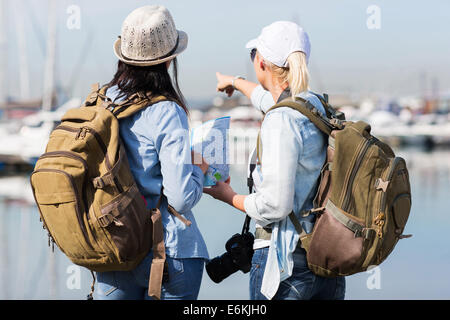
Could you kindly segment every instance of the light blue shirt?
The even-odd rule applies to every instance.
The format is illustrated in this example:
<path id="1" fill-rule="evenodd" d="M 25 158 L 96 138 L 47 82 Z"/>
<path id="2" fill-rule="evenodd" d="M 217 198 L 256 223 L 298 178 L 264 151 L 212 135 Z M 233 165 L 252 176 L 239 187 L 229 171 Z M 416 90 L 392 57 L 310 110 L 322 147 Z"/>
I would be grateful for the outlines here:
<path id="1" fill-rule="evenodd" d="M 149 209 L 155 208 L 163 186 L 165 198 L 160 208 L 164 230 L 164 239 L 167 255 L 174 258 L 209 258 L 206 245 L 198 227 L 191 209 L 196 205 L 202 196 L 204 175 L 200 168 L 192 164 L 190 147 L 188 118 L 184 110 L 174 102 L 164 101 L 155 104 L 127 118 L 120 120 L 120 135 L 124 144 L 131 170 L 141 194 L 145 197 Z M 167 211 L 168 203 L 193 224 L 188 226 Z M 113 100 L 118 96 L 117 87 L 109 88 L 106 95 Z"/>
<path id="2" fill-rule="evenodd" d="M 313 208 L 313 200 L 317 189 L 318 179 L 326 157 L 326 141 L 324 136 L 318 128 L 306 117 L 296 110 L 287 107 L 273 110 L 267 114 L 261 128 L 261 140 L 262 148 L 261 165 L 257 165 L 253 175 L 256 192 L 246 197 L 244 204 L 246 213 L 256 221 L 257 227 L 270 226 L 272 230 L 271 240 L 259 244 L 255 243 L 256 247 L 261 247 L 269 245 L 269 252 L 260 292 L 270 299 L 274 296 L 278 289 L 280 282 L 291 276 L 293 268 L 293 259 L 292 254 L 295 250 L 300 237 L 288 216 L 293 210 L 307 234 L 311 232 L 315 221 L 315 215 L 304 217 L 299 213 Z M 273 97 L 259 85 L 253 92 L 251 99 L 256 108 L 264 112 L 274 105 Z M 317 97 L 309 92 L 302 92 L 299 96 L 309 101 L 321 112 L 325 115 L 325 110 Z"/>

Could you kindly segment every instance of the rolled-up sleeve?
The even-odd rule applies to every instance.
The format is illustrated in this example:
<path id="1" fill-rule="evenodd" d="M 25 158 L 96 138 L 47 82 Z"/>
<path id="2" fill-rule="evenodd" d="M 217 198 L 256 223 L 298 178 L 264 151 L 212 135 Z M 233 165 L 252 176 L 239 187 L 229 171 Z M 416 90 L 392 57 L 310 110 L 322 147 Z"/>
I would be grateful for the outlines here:
<path id="1" fill-rule="evenodd" d="M 270 92 L 266 90 L 260 85 L 259 85 L 252 91 L 251 98 L 251 102 L 254 107 L 258 110 L 264 113 L 265 113 L 275 104 L 272 96 Z"/>
<path id="2" fill-rule="evenodd" d="M 189 136 L 189 129 L 187 116 L 183 109 L 173 102 L 164 102 L 158 106 L 159 110 L 159 116 L 156 126 L 155 139 L 156 149 L 158 153 L 163 181 L 164 194 L 167 198 L 170 205 L 180 213 L 189 211 L 195 206 L 202 196 L 204 175 L 200 168 L 192 164 Z"/>
<path id="3" fill-rule="evenodd" d="M 300 136 L 295 134 L 298 129 L 298 125 L 293 117 L 281 111 L 285 108 L 281 108 L 268 114 L 261 128 L 261 137 L 262 149 L 261 164 L 262 180 L 257 189 L 257 192 L 247 196 L 244 202 L 245 212 L 252 218 L 256 220 L 259 224 L 263 226 L 283 219 L 293 211 L 295 187 L 294 189 L 297 168 L 303 145 Z"/>

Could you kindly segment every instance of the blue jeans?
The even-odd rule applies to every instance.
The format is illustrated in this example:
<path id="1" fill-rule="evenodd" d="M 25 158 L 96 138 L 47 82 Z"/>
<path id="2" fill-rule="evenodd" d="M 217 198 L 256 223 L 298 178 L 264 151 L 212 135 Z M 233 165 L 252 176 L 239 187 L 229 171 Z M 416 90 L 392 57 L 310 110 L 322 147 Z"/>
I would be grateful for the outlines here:
<path id="1" fill-rule="evenodd" d="M 292 276 L 281 282 L 277 292 L 272 300 L 343 300 L 345 296 L 345 277 L 329 278 L 325 278 L 316 275 L 308 268 L 305 249 L 299 248 L 293 254 L 294 266 Z M 250 273 L 250 300 L 268 300 L 261 292 L 261 286 L 269 249 L 267 246 L 266 248 L 256 249 L 252 259 L 252 267 Z"/>
<path id="2" fill-rule="evenodd" d="M 148 286 L 152 257 L 152 251 L 146 257 L 134 270 L 130 271 L 97 272 L 97 287 L 94 293 L 94 298 L 100 300 L 148 300 L 152 299 L 148 295 Z M 196 300 L 198 296 L 200 288 L 204 265 L 204 258 L 198 258 L 176 259 L 167 256 L 169 279 L 162 285 L 161 300 Z"/>

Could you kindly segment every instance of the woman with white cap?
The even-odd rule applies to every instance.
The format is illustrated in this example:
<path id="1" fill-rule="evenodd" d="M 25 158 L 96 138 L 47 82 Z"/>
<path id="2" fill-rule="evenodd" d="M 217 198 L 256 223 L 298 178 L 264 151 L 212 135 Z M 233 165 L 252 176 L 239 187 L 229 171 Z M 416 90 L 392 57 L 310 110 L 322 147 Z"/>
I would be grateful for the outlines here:
<path id="1" fill-rule="evenodd" d="M 311 232 L 315 219 L 314 213 L 303 217 L 301 213 L 313 208 L 313 199 L 317 188 L 319 175 L 326 157 L 326 139 L 310 120 L 299 112 L 287 107 L 282 107 L 267 113 L 261 127 L 260 137 L 262 152 L 259 160 L 254 150 L 250 164 L 257 164 L 252 174 L 255 192 L 249 195 L 239 195 L 225 182 L 203 191 L 239 209 L 256 221 L 254 252 L 250 277 L 250 299 L 343 299 L 345 294 L 345 278 L 323 278 L 315 275 L 308 268 L 305 251 L 301 246 L 301 241 L 293 223 L 288 217 L 292 211 L 307 234 Z M 264 28 L 260 36 L 247 44 L 259 84 L 253 83 L 242 78 L 223 75 L 217 72 L 217 90 L 232 95 L 234 90 L 238 90 L 251 99 L 253 105 L 264 113 L 276 103 L 290 97 L 300 97 L 309 101 L 321 112 L 326 113 L 316 94 L 309 91 L 309 74 L 307 66 L 310 54 L 310 44 L 308 36 L 304 30 L 296 24 L 288 21 L 278 21 Z"/>
<path id="2" fill-rule="evenodd" d="M 202 197 L 204 174 L 209 166 L 204 162 L 197 166 L 192 164 L 192 157 L 189 144 L 188 111 L 178 86 L 176 57 L 186 49 L 188 41 L 187 34 L 176 29 L 171 15 L 167 9 L 161 6 L 144 6 L 133 11 L 124 21 L 121 35 L 114 45 L 114 51 L 119 60 L 116 74 L 109 84 L 106 95 L 114 101 L 119 101 L 137 93 L 153 96 L 163 96 L 169 99 L 157 103 L 120 121 L 120 135 L 125 147 L 131 170 L 141 193 L 145 198 L 149 208 L 155 208 L 163 188 L 163 196 L 160 208 L 164 233 L 164 241 L 166 250 L 167 274 L 162 283 L 161 299 L 197 299 L 203 274 L 204 260 L 208 258 L 207 248 L 191 210 Z M 149 299 L 148 290 L 152 258 L 152 250 L 147 257 L 133 271 L 107 272 L 97 272 L 98 284 L 96 299 Z M 169 213 L 169 205 L 192 223 L 186 224 L 180 219 Z M 168 68 L 173 65 L 173 84 Z"/>

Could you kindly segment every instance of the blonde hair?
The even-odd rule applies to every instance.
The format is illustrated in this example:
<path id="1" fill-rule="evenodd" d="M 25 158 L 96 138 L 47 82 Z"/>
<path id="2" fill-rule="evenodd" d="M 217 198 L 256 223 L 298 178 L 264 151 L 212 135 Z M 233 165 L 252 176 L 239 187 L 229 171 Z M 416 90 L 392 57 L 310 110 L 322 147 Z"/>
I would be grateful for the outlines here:
<path id="1" fill-rule="evenodd" d="M 268 62 L 270 67 L 273 72 L 280 80 L 282 84 L 287 82 L 288 84 L 293 98 L 302 92 L 309 90 L 309 83 L 310 77 L 307 65 L 307 61 L 305 53 L 298 51 L 291 53 L 287 59 L 288 67 L 279 67 L 269 62 Z"/>

